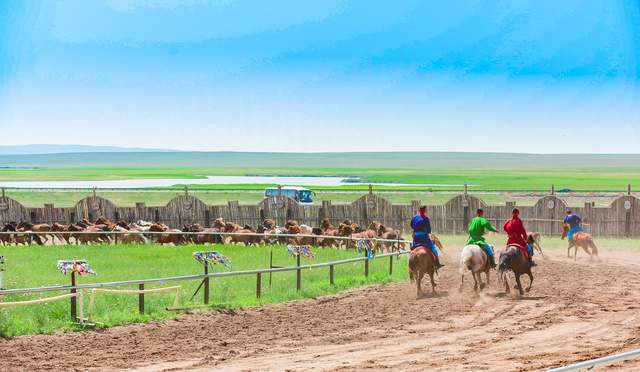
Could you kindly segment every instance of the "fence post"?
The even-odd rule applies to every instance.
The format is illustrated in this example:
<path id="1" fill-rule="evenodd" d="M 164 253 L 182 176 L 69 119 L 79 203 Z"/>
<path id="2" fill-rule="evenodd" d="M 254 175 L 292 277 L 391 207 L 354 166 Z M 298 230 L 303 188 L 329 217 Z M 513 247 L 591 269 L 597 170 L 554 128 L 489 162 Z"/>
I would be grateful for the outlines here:
<path id="1" fill-rule="evenodd" d="M 270 260 L 269 269 L 273 269 L 273 248 L 270 244 Z M 269 288 L 271 291 L 272 287 L 272 272 L 269 272 Z"/>
<path id="2" fill-rule="evenodd" d="M 301 265 L 300 253 L 296 256 L 297 258 L 297 264 L 298 268 L 296 274 L 297 278 L 296 279 L 296 285 L 297 291 L 300 291 L 301 287 L 301 269 L 299 268 Z"/>
<path id="3" fill-rule="evenodd" d="M 256 275 L 256 297 L 259 298 L 261 297 L 261 274 L 259 271 Z"/>
<path id="4" fill-rule="evenodd" d="M 329 271 L 330 285 L 334 285 L 334 265 L 330 265 L 329 267 Z"/>
<path id="5" fill-rule="evenodd" d="M 369 275 L 369 259 L 368 256 L 365 260 L 365 267 L 364 265 L 365 271 L 365 277 L 368 277 Z"/>
<path id="6" fill-rule="evenodd" d="M 75 296 L 70 298 L 70 313 L 72 320 L 72 321 L 76 321 L 77 315 L 77 299 Z M 75 272 L 71 271 L 71 286 L 74 287 L 76 286 L 76 279 Z M 70 289 L 70 293 L 74 294 L 77 292 L 75 288 Z"/>
<path id="7" fill-rule="evenodd" d="M 391 276 L 393 273 L 393 255 L 389 256 L 389 275 Z"/>
<path id="8" fill-rule="evenodd" d="M 145 301 L 144 297 L 145 297 L 143 292 L 139 293 L 139 311 L 140 315 L 144 315 L 145 309 L 145 305 L 144 301 Z M 144 291 L 145 288 L 144 283 L 140 283 L 139 285 L 139 289 L 140 291 Z"/>
<path id="9" fill-rule="evenodd" d="M 205 276 L 204 281 L 204 304 L 207 305 L 209 304 L 210 288 L 210 278 Z M 208 270 L 208 266 L 205 262 L 204 267 L 204 274 L 208 276 L 209 271 Z"/>

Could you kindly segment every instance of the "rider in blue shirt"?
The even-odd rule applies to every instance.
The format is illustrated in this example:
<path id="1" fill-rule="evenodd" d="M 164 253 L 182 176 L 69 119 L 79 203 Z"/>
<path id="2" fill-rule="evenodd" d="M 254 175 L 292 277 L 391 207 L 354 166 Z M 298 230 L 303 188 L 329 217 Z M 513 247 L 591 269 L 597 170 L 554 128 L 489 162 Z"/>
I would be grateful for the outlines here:
<path id="1" fill-rule="evenodd" d="M 570 229 L 567 236 L 570 241 L 572 240 L 575 233 L 579 232 L 584 231 L 584 230 L 581 225 L 582 221 L 580 216 L 574 213 L 570 210 L 568 210 L 567 215 L 564 220 L 564 223 L 569 225 Z"/>
<path id="2" fill-rule="evenodd" d="M 412 218 L 411 223 L 411 227 L 413 230 L 413 242 L 411 250 L 421 246 L 430 249 L 434 253 L 436 268 L 440 268 L 444 266 L 440 263 L 437 249 L 430 238 L 431 230 L 431 226 L 429 218 L 426 215 L 426 205 L 419 208 L 419 214 Z"/>

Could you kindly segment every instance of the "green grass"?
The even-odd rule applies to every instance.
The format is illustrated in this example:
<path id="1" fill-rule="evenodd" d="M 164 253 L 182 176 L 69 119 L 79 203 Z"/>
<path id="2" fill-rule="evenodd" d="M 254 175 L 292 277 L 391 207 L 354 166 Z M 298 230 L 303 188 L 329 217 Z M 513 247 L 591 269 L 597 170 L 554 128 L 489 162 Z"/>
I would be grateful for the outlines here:
<path id="1" fill-rule="evenodd" d="M 269 267 L 269 247 L 250 248 L 222 245 L 213 247 L 191 246 L 176 247 L 119 245 L 109 246 L 3 247 L 1 253 L 7 258 L 4 287 L 19 288 L 68 284 L 70 279 L 57 271 L 56 260 L 78 258 L 86 259 L 99 275 L 80 277 L 79 283 L 106 282 L 197 274 L 202 272 L 202 268 L 192 257 L 192 252 L 205 249 L 220 251 L 232 260 L 234 266 L 229 270 L 218 265 L 216 271 L 235 271 Z M 335 268 L 335 286 L 329 286 L 328 268 L 304 270 L 302 274 L 302 290 L 298 293 L 295 288 L 295 272 L 274 273 L 271 290 L 268 283 L 268 274 L 262 277 L 262 298 L 256 299 L 256 275 L 212 279 L 211 296 L 211 309 L 254 306 L 328 294 L 372 283 L 406 280 L 406 259 L 401 257 L 392 276 L 388 275 L 389 259 L 374 260 L 371 264 L 370 276 L 365 279 L 363 262 L 342 265 Z M 53 303 L 0 309 L 0 336 L 11 336 L 77 330 L 79 326 L 69 321 L 69 301 L 64 301 Z M 148 294 L 145 299 L 146 314 L 141 316 L 137 311 L 137 296 L 98 293 L 96 299 L 96 310 L 95 319 L 107 327 L 136 322 L 174 318 L 177 313 L 165 311 L 166 306 L 172 306 L 174 295 L 169 293 Z M 180 285 L 184 288 L 182 306 L 202 306 L 202 292 L 191 303 L 189 299 L 198 285 L 199 281 L 185 281 L 150 285 L 146 288 Z M 330 249 L 315 249 L 316 259 L 310 260 L 302 259 L 302 264 L 325 262 L 355 257 L 355 252 Z M 288 255 L 285 247 L 274 247 L 274 265 L 287 266 L 296 264 L 294 258 Z M 52 292 L 38 295 L 7 295 L 1 301 L 19 301 L 56 295 L 61 292 Z"/>
<path id="2" fill-rule="evenodd" d="M 483 153 L 385 152 L 375 153 L 285 153 L 170 152 L 166 153 L 104 153 L 25 155 L 0 155 L 0 181 L 21 180 L 111 180 L 141 178 L 172 178 L 193 179 L 211 175 L 337 176 L 358 177 L 364 182 L 412 184 L 468 184 L 478 190 L 548 190 L 552 183 L 559 189 L 566 188 L 577 190 L 608 190 L 623 191 L 627 184 L 640 184 L 640 155 L 596 155 L 592 154 L 554 155 Z M 262 189 L 265 185 L 213 185 L 192 187 L 212 189 L 228 188 Z M 366 184 L 342 186 L 341 190 L 366 190 Z M 412 186 L 403 191 L 425 190 L 425 187 Z M 452 189 L 445 186 L 432 189 Z M 323 191 L 331 188 L 316 188 Z"/>
<path id="3" fill-rule="evenodd" d="M 360 177 L 363 183 L 336 187 L 315 187 L 316 190 L 340 190 L 344 191 L 357 190 L 366 190 L 368 182 L 379 183 L 455 185 L 469 184 L 472 190 L 548 190 L 552 184 L 558 189 L 566 188 L 587 191 L 593 190 L 624 191 L 628 183 L 640 185 L 640 169 L 593 168 L 587 169 L 549 169 L 512 168 L 480 169 L 428 170 L 402 169 L 400 164 L 400 168 L 365 168 L 359 169 L 343 168 L 213 168 L 173 167 L 158 168 L 128 167 L 39 168 L 31 170 L 17 169 L 0 169 L 0 181 L 57 180 L 105 180 L 155 178 L 200 178 L 204 176 L 227 175 L 279 175 Z M 408 186 L 375 186 L 379 190 L 402 190 L 406 191 L 449 190 L 461 189 L 460 187 L 442 186 Z M 231 189 L 260 190 L 269 185 L 190 185 L 191 189 Z"/>

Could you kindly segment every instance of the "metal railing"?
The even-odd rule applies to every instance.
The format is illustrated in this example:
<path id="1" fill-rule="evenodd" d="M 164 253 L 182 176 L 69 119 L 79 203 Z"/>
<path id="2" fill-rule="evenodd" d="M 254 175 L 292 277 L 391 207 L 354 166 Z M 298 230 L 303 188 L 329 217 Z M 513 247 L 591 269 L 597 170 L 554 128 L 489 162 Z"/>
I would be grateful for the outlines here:
<path id="1" fill-rule="evenodd" d="M 595 367 L 600 366 L 608 365 L 616 362 L 620 362 L 626 360 L 640 357 L 640 349 L 633 350 L 608 356 L 595 359 L 581 362 L 557 368 L 550 369 L 549 372 L 564 372 L 586 370 L 590 371 L 595 369 Z"/>

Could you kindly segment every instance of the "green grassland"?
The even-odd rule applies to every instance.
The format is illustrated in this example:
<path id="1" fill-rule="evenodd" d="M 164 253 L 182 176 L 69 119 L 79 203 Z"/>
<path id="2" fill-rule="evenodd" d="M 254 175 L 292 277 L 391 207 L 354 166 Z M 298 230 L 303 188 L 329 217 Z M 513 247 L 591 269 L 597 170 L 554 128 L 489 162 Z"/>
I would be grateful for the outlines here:
<path id="1" fill-rule="evenodd" d="M 107 180 L 153 178 L 173 178 L 194 179 L 206 176 L 231 175 L 242 176 L 247 175 L 294 176 L 333 176 L 358 177 L 362 183 L 335 187 L 317 187 L 318 190 L 337 190 L 350 191 L 367 189 L 367 183 L 415 184 L 417 186 L 375 186 L 380 190 L 399 190 L 403 191 L 430 190 L 446 190 L 459 189 L 459 186 L 418 186 L 422 184 L 443 185 L 456 185 L 469 184 L 471 190 L 548 190 L 553 183 L 558 189 L 567 188 L 578 191 L 582 190 L 623 191 L 629 183 L 640 185 L 640 167 L 636 170 L 607 169 L 573 170 L 512 168 L 494 169 L 424 170 L 382 168 L 370 169 L 330 168 L 306 168 L 302 169 L 290 168 L 197 168 L 187 167 L 165 168 L 144 168 L 88 167 L 79 168 L 0 169 L 0 181 L 63 180 Z M 275 185 L 188 185 L 193 189 L 241 189 L 254 190 Z"/>
<path id="2" fill-rule="evenodd" d="M 556 190 L 567 189 L 579 192 L 593 191 L 619 193 L 625 191 L 628 184 L 640 188 L 640 155 L 549 155 L 470 153 L 326 153 L 322 154 L 252 153 L 169 152 L 165 153 L 96 153 L 0 156 L 0 187 L 3 181 L 58 180 L 113 180 L 151 178 L 199 179 L 208 176 L 237 176 L 258 175 L 281 176 L 334 176 L 358 178 L 360 183 L 329 187 L 324 186 L 310 187 L 316 194 L 316 202 L 330 200 L 335 203 L 351 203 L 368 191 L 368 183 L 384 183 L 393 185 L 375 185 L 374 190 L 393 203 L 408 203 L 415 199 L 428 204 L 443 204 L 462 190 L 462 186 L 447 186 L 468 184 L 471 192 L 491 204 L 502 204 L 506 201 L 515 201 L 520 205 L 533 205 L 539 198 L 526 194 L 531 191 L 546 192 L 555 184 Z M 262 200 L 263 190 L 276 184 L 255 185 L 240 184 L 236 185 L 188 185 L 190 192 L 209 204 L 226 204 L 230 199 L 245 204 L 254 204 Z M 183 185 L 170 187 L 132 190 L 98 190 L 99 194 L 122 206 L 131 206 L 138 202 L 144 202 L 148 205 L 164 205 L 174 197 L 183 193 Z M 7 195 L 31 207 L 38 207 L 50 202 L 60 207 L 71 206 L 88 195 L 89 191 L 29 191 L 8 189 Z M 572 196 L 564 194 L 569 205 L 582 205 L 586 200 L 584 196 Z M 588 197 L 601 206 L 608 205 L 616 194 L 600 198 Z M 425 184 L 441 186 L 421 186 Z"/>
<path id="3" fill-rule="evenodd" d="M 78 282 L 85 283 L 132 280 L 196 274 L 202 273 L 202 266 L 193 259 L 192 252 L 203 250 L 218 250 L 232 260 L 232 269 L 216 266 L 216 272 L 269 268 L 269 247 L 247 247 L 223 245 L 205 247 L 199 246 L 172 247 L 153 245 L 140 246 L 128 245 L 102 246 L 1 247 L 0 254 L 6 256 L 5 288 L 19 288 L 68 284 L 70 278 L 61 274 L 56 267 L 57 260 L 77 258 L 86 259 L 98 275 L 81 277 Z M 306 270 L 302 271 L 302 290 L 297 293 L 295 272 L 274 273 L 271 289 L 269 285 L 268 275 L 262 276 L 262 298 L 256 299 L 256 275 L 212 279 L 210 309 L 237 308 L 285 301 L 328 294 L 368 284 L 407 280 L 406 258 L 400 258 L 392 276 L 388 275 L 389 259 L 375 260 L 371 262 L 369 278 L 364 277 L 364 262 L 353 263 L 335 267 L 335 286 L 330 286 L 328 268 Z M 0 309 L 0 336 L 7 336 L 77 330 L 78 326 L 70 321 L 68 300 L 60 302 Z M 145 299 L 146 312 L 143 316 L 138 314 L 137 296 L 98 293 L 96 299 L 95 319 L 107 327 L 135 322 L 145 322 L 156 319 L 172 319 L 178 314 L 165 310 L 173 305 L 174 293 L 148 294 Z M 149 285 L 145 288 L 181 285 L 184 289 L 181 306 L 202 308 L 202 292 L 189 302 L 200 281 L 184 281 Z M 316 258 L 312 260 L 302 258 L 302 264 L 326 262 L 355 257 L 357 252 L 319 248 L 314 250 Z M 295 266 L 295 259 L 289 255 L 285 247 L 273 246 L 274 266 Z M 0 301 L 19 301 L 56 295 L 61 292 L 52 292 L 38 295 L 7 295 Z"/>
<path id="4" fill-rule="evenodd" d="M 375 153 L 257 153 L 206 152 L 172 152 L 166 153 L 98 153 L 31 155 L 0 155 L 0 181 L 21 180 L 109 180 L 139 178 L 175 178 L 192 179 L 218 175 L 261 175 L 332 176 L 359 177 L 363 184 L 350 185 L 337 188 L 343 190 L 365 190 L 367 182 L 382 183 L 459 185 L 466 183 L 479 190 L 546 190 L 553 184 L 560 188 L 579 190 L 624 190 L 627 184 L 640 184 L 640 155 L 538 155 L 528 154 L 401 152 Z M 257 185 L 215 185 L 211 186 L 192 186 L 196 188 L 219 189 L 240 188 L 255 189 Z M 415 191 L 417 187 L 404 187 L 404 191 Z M 445 186 L 438 189 L 451 189 Z M 392 185 L 391 189 L 400 188 Z"/>

